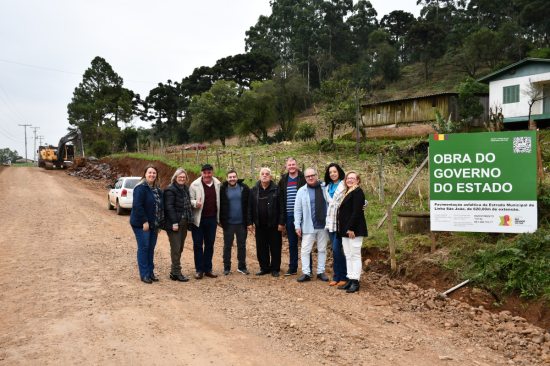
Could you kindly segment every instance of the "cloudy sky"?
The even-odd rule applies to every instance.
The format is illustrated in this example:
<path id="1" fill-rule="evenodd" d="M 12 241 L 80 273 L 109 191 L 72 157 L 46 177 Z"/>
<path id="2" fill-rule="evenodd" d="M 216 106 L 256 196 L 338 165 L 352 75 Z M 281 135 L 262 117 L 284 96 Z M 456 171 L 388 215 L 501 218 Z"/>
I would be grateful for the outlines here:
<path id="1" fill-rule="evenodd" d="M 154 2 L 142 0 L 0 0 L 0 148 L 9 148 L 25 156 L 24 128 L 18 125 L 29 124 L 37 128 L 37 135 L 42 136 L 42 142 L 56 145 L 60 138 L 68 132 L 67 107 L 75 87 L 80 83 L 83 74 L 95 56 L 102 56 L 124 80 L 124 85 L 144 97 L 158 83 L 169 79 L 178 81 L 192 72 L 195 67 L 212 65 L 220 58 L 244 52 L 245 31 L 255 24 L 259 16 L 270 14 L 269 0 L 163 0 Z M 420 8 L 414 0 L 370 0 L 380 17 L 394 10 L 406 10 L 418 16 Z M 33 131 L 27 127 L 28 158 L 33 159 L 34 144 Z"/>

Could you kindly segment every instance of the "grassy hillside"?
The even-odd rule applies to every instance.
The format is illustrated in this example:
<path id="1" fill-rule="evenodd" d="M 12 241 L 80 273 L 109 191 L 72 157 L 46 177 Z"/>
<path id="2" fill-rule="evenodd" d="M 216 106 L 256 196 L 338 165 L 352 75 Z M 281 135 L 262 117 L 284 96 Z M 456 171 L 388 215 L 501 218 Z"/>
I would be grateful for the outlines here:
<path id="1" fill-rule="evenodd" d="M 456 92 L 456 88 L 458 84 L 466 79 L 468 75 L 460 68 L 455 65 L 449 63 L 444 59 L 440 59 L 436 63 L 428 80 L 425 79 L 423 66 L 422 62 L 404 66 L 401 70 L 401 74 L 399 80 L 387 85 L 382 89 L 373 91 L 372 95 L 368 97 L 367 101 L 370 102 L 401 98 L 445 92 Z M 482 69 L 478 73 L 480 76 L 490 72 L 490 69 Z"/>

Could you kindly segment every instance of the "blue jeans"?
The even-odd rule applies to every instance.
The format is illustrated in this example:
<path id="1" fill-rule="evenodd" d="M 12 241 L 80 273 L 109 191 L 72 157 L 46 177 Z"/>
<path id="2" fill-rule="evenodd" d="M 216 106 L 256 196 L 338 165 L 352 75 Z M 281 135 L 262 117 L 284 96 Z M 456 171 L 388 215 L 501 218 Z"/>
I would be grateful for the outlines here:
<path id="1" fill-rule="evenodd" d="M 294 215 L 290 216 L 287 216 L 286 223 L 286 228 L 289 245 L 289 270 L 292 272 L 297 272 L 298 266 L 298 237 L 295 230 L 294 221 Z"/>
<path id="2" fill-rule="evenodd" d="M 346 259 L 343 249 L 342 242 L 342 238 L 337 235 L 337 232 L 329 232 L 329 236 L 332 244 L 333 258 L 333 280 L 338 282 L 347 280 L 347 276 Z"/>
<path id="3" fill-rule="evenodd" d="M 156 245 L 158 234 L 156 230 L 145 231 L 141 228 L 132 227 L 137 241 L 137 259 L 140 276 L 142 278 L 146 277 L 150 277 L 153 273 L 154 267 L 154 250 Z"/>
<path id="4" fill-rule="evenodd" d="M 195 268 L 198 273 L 212 272 L 212 260 L 214 249 L 214 244 L 217 225 L 217 217 L 208 217 L 206 218 L 202 218 L 198 227 L 192 224 L 191 228 L 193 243 Z"/>

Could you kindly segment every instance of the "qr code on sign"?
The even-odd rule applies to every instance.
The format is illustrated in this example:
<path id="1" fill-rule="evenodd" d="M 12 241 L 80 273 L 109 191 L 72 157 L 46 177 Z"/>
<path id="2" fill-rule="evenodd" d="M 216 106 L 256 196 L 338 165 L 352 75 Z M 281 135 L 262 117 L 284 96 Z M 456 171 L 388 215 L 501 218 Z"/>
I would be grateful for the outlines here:
<path id="1" fill-rule="evenodd" d="M 513 140 L 513 152 L 517 154 L 522 153 L 531 153 L 531 137 L 514 137 Z"/>

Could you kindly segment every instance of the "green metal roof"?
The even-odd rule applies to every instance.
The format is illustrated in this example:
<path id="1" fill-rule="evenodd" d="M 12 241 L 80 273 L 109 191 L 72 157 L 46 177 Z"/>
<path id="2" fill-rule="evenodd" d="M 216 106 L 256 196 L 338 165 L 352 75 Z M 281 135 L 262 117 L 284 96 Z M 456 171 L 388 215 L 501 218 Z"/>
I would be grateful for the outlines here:
<path id="1" fill-rule="evenodd" d="M 487 83 L 496 78 L 509 71 L 516 69 L 529 63 L 537 63 L 550 64 L 550 59 L 536 58 L 526 58 L 519 61 L 494 72 L 481 78 L 477 79 L 478 82 L 482 82 Z"/>

